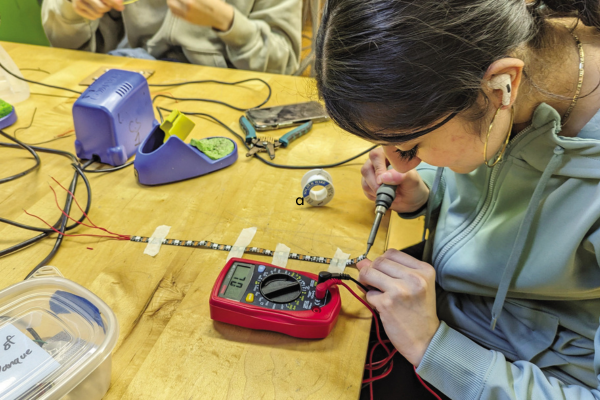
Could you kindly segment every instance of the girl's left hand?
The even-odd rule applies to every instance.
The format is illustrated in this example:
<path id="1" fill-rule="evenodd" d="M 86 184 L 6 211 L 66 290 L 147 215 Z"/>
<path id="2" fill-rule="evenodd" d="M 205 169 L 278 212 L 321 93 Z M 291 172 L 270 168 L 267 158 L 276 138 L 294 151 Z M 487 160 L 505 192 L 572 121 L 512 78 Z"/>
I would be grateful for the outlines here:
<path id="1" fill-rule="evenodd" d="M 412 365 L 418 366 L 440 324 L 436 311 L 435 270 L 432 266 L 397 250 L 388 250 L 385 254 L 372 261 L 365 259 L 356 265 L 360 271 L 359 281 L 364 284 L 380 290 L 370 290 L 366 296 L 368 302 L 378 311 L 387 335 L 394 346 Z"/>
<path id="2" fill-rule="evenodd" d="M 174 15 L 196 25 L 208 26 L 221 31 L 227 31 L 232 27 L 234 15 L 234 8 L 223 0 L 167 0 L 167 4 Z"/>

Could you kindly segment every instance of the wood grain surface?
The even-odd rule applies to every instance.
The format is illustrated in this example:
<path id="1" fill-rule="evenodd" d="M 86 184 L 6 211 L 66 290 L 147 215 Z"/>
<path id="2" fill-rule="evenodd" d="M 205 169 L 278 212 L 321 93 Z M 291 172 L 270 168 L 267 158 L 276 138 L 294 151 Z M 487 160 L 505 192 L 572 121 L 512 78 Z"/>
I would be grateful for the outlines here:
<path id="1" fill-rule="evenodd" d="M 224 265 L 227 252 L 164 246 L 155 258 L 143 254 L 144 244 L 90 237 L 68 237 L 49 264 L 58 267 L 64 276 L 93 291 L 116 312 L 121 334 L 112 356 L 112 380 L 107 399 L 358 399 L 371 320 L 369 311 L 342 289 L 342 311 L 333 332 L 324 340 L 302 340 L 275 333 L 251 330 L 211 321 L 208 300 L 214 281 Z M 168 237 L 233 244 L 243 228 L 258 227 L 252 245 L 273 250 L 279 242 L 288 245 L 294 253 L 332 257 L 338 247 L 355 258 L 364 251 L 373 219 L 374 204 L 364 197 L 360 184 L 360 168 L 367 156 L 340 167 L 326 169 L 332 175 L 336 197 L 325 207 L 298 206 L 295 199 L 301 195 L 300 181 L 306 170 L 275 169 L 245 156 L 245 148 L 239 143 L 239 160 L 230 167 L 192 180 L 154 187 L 139 185 L 131 167 L 113 173 L 87 174 L 92 186 L 91 219 L 98 225 L 122 234 L 150 236 L 158 225 L 172 226 Z M 269 82 L 274 91 L 268 106 L 317 99 L 312 79 L 155 61 L 138 60 L 57 49 L 1 42 L 26 78 L 82 91 L 86 88 L 77 84 L 100 66 L 156 70 L 148 83 L 162 83 L 201 79 L 235 81 L 257 76 Z M 54 223 L 60 215 L 49 187 L 52 177 L 67 186 L 74 172 L 67 158 L 40 152 L 42 167 L 25 177 L 0 186 L 0 216 L 39 227 L 42 223 L 24 214 L 24 209 Z M 20 139 L 29 143 L 43 142 L 74 129 L 71 110 L 77 95 L 31 84 L 31 98 L 15 106 L 19 122 L 5 130 L 9 134 L 30 124 L 34 110 L 35 116 L 30 128 L 17 132 Z M 277 153 L 275 161 L 285 165 L 317 165 L 347 159 L 371 145 L 327 123 L 316 124 L 312 131 Z M 268 94 L 260 83 L 249 83 L 238 87 L 209 84 L 150 89 L 152 94 L 167 92 L 175 96 L 213 98 L 247 108 L 257 104 Z M 57 235 L 0 260 L 0 288 L 17 283 L 50 252 Z M 178 102 L 162 99 L 157 102 L 169 108 L 213 114 L 241 134 L 238 122 L 241 112 L 204 102 Z M 26 151 L 0 147 L 1 176 L 10 176 L 34 164 Z M 5 248 L 36 235 L 32 232 L 0 223 L 0 248 Z M 230 133 L 207 119 L 192 117 L 196 126 L 189 137 L 198 138 L 219 135 L 231 137 Z M 397 247 L 416 241 L 421 232 L 414 223 L 399 227 L 392 244 Z M 291 260 L 286 267 L 316 273 L 327 266 Z M 385 219 L 370 257 L 383 253 L 388 226 Z M 74 152 L 74 135 L 42 146 Z M 86 200 L 85 187 L 80 182 L 76 195 L 81 204 Z M 69 233 L 97 233 L 84 226 Z M 268 133 L 280 137 L 286 130 Z M 66 195 L 58 191 L 61 205 Z M 268 257 L 248 257 L 271 262 Z M 346 271 L 357 277 L 355 268 Z"/>

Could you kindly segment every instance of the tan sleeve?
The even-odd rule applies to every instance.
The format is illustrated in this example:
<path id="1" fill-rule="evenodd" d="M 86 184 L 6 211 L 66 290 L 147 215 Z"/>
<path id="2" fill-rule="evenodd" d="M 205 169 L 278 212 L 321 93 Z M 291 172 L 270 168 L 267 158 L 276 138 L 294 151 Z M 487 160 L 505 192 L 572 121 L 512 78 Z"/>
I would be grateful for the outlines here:
<path id="1" fill-rule="evenodd" d="M 226 45 L 228 58 L 236 68 L 264 72 L 284 74 L 291 74 L 298 68 L 301 44 L 301 31 L 302 5 L 301 0 L 257 0 L 248 17 L 235 9 L 233 24 L 229 31 L 217 34 Z"/>
<path id="2" fill-rule="evenodd" d="M 44 30 L 52 46 L 71 49 L 85 50 L 95 52 L 105 53 L 116 48 L 119 42 L 123 38 L 124 30 L 120 13 L 113 10 L 97 20 L 92 21 L 78 15 L 75 11 L 71 2 L 67 0 L 44 0 L 42 4 L 42 22 Z"/>

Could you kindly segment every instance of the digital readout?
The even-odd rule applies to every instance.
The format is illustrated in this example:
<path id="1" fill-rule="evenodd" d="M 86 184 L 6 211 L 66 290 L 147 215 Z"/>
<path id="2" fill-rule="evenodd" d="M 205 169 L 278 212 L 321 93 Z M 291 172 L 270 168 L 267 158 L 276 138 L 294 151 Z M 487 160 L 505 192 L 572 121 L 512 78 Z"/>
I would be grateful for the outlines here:
<path id="1" fill-rule="evenodd" d="M 235 300 L 240 300 L 243 295 L 251 277 L 253 268 L 238 264 L 229 282 L 226 290 L 224 294 L 224 297 Z"/>

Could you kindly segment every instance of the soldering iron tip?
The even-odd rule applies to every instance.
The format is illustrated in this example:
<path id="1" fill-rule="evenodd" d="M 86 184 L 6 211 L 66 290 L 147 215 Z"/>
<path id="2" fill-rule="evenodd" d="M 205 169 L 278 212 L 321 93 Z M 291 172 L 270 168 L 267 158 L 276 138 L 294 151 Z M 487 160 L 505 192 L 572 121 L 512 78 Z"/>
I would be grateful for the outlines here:
<path id="1" fill-rule="evenodd" d="M 371 246 L 371 244 L 367 244 L 367 248 L 365 254 L 364 253 L 365 258 L 366 258 L 370 250 Z"/>

